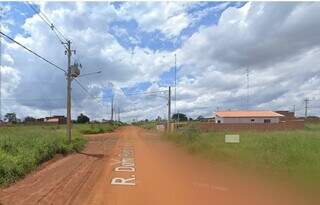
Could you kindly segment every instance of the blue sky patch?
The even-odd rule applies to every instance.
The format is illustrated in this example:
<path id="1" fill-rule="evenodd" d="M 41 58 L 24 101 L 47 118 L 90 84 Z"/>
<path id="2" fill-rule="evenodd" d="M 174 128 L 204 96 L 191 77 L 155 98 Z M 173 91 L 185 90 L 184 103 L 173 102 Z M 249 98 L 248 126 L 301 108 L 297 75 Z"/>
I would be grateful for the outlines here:
<path id="1" fill-rule="evenodd" d="M 141 92 L 145 91 L 152 85 L 151 82 L 145 81 L 146 82 L 142 82 L 138 83 L 131 87 L 125 87 L 121 88 L 124 94 L 125 95 L 129 95 L 133 93 Z"/>
<path id="2" fill-rule="evenodd" d="M 227 8 L 232 7 L 241 7 L 246 3 L 240 2 L 202 2 L 196 4 L 192 6 L 187 10 L 187 14 L 192 18 L 191 23 L 189 26 L 181 31 L 180 35 L 170 39 L 163 33 L 159 29 L 151 32 L 146 32 L 140 29 L 138 23 L 133 19 L 125 21 L 126 20 L 112 22 L 109 26 L 108 31 L 109 32 L 116 37 L 117 41 L 124 47 L 131 50 L 138 46 L 142 48 L 148 48 L 155 51 L 173 51 L 180 47 L 184 41 L 194 34 L 202 26 L 209 26 L 218 24 L 221 15 Z M 120 8 L 122 4 L 118 4 L 116 8 Z"/>
<path id="3" fill-rule="evenodd" d="M 173 66 L 172 68 L 171 68 L 167 71 L 163 72 L 160 76 L 160 79 L 158 83 L 159 86 L 173 86 L 175 82 L 175 70 Z M 179 77 L 179 75 L 178 77 L 179 68 L 177 68 L 177 82 Z"/>
<path id="4" fill-rule="evenodd" d="M 10 33 L 9 35 L 14 37 L 15 36 L 20 33 L 20 34 L 24 34 L 25 32 L 22 26 L 25 22 L 26 19 L 31 17 L 35 14 L 27 4 L 23 2 L 1 2 L 0 4 L 2 8 L 3 7 L 9 6 L 10 7 L 10 11 L 2 11 L 4 12 L 2 16 L 3 21 L 5 21 L 9 19 L 12 20 L 12 24 L 10 23 L 6 25 L 10 28 Z"/>

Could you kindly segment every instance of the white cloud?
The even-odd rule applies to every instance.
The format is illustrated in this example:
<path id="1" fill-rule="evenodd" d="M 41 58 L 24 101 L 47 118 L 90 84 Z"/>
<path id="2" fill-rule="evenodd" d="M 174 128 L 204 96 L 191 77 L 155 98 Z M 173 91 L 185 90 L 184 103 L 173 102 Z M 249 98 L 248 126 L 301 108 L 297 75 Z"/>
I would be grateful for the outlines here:
<path id="1" fill-rule="evenodd" d="M 61 31 L 73 40 L 73 46 L 77 51 L 74 59 L 79 59 L 84 66 L 83 74 L 102 69 L 103 74 L 86 78 L 79 79 L 92 94 L 99 97 L 95 100 L 83 93 L 77 84 L 73 83 L 74 117 L 81 112 L 88 114 L 93 119 L 109 118 L 110 108 L 101 98 L 110 81 L 114 84 L 117 102 L 121 107 L 125 119 L 136 118 L 140 119 L 166 116 L 166 94 L 133 96 L 125 97 L 121 92 L 120 87 L 126 87 L 147 81 L 153 84 L 147 91 L 168 89 L 157 84 L 161 74 L 174 65 L 174 53 L 177 53 L 178 64 L 181 68 L 178 73 L 177 104 L 179 110 L 193 117 L 200 115 L 211 116 L 217 107 L 238 109 L 246 107 L 246 68 L 250 68 L 250 108 L 271 109 L 291 109 L 294 103 L 301 114 L 303 110 L 303 98 L 308 97 L 318 99 L 320 78 L 319 73 L 320 38 L 319 11 L 320 3 L 249 3 L 240 9 L 230 8 L 224 11 L 218 25 L 200 27 L 199 31 L 186 40 L 182 47 L 174 51 L 158 51 L 136 46 L 133 51 L 120 45 L 114 36 L 107 32 L 107 28 L 113 20 L 135 19 L 142 30 L 163 32 L 168 38 L 175 38 L 198 17 L 186 13 L 187 8 L 194 5 L 190 3 L 161 2 L 151 3 L 124 3 L 120 9 L 116 9 L 109 3 L 78 3 L 40 3 L 42 9 Z M 3 62 L 5 66 L 2 73 L 6 82 L 2 90 L 8 98 L 17 98 L 16 102 L 4 105 L 3 112 L 15 111 L 21 116 L 31 115 L 38 116 L 48 115 L 50 110 L 55 114 L 63 114 L 65 110 L 65 75 L 13 44 L 4 44 Z M 27 19 L 23 27 L 31 36 L 17 35 L 16 39 L 62 67 L 66 68 L 66 58 L 64 50 L 46 24 L 36 15 Z M 137 40 L 140 36 L 131 36 L 120 29 L 118 35 L 126 35 Z M 311 110 L 312 114 L 320 114 L 319 110 Z M 24 99 L 41 99 L 37 101 L 28 101 Z M 47 101 L 42 98 L 54 100 Z"/>
<path id="2" fill-rule="evenodd" d="M 91 96 L 86 95 L 77 84 L 73 82 L 73 104 L 75 108 L 74 117 L 81 112 L 87 113 L 94 119 L 106 118 L 106 107 L 101 107 L 103 90 L 107 88 L 110 80 L 117 86 L 125 86 L 132 85 L 142 80 L 140 79 L 155 81 L 163 71 L 167 69 L 168 59 L 162 57 L 167 53 L 159 52 L 154 52 L 147 49 L 136 47 L 133 57 L 131 51 L 121 46 L 117 41 L 115 37 L 105 31 L 112 18 L 104 18 L 116 12 L 111 5 L 103 3 L 88 3 L 84 4 L 80 3 L 75 4 L 71 3 L 41 3 L 41 9 L 55 24 L 65 35 L 73 40 L 72 47 L 78 51 L 73 60 L 80 60 L 84 68 L 82 72 L 87 73 L 99 70 L 103 71 L 101 75 L 94 76 L 79 79 L 82 83 L 90 91 Z M 58 114 L 63 114 L 65 111 L 65 104 L 66 84 L 64 74 L 50 65 L 37 58 L 14 43 L 8 43 L 4 45 L 3 64 L 12 66 L 12 69 L 23 76 L 16 82 L 9 82 L 15 85 L 11 87 L 11 96 L 17 100 L 9 106 L 3 106 L 3 110 L 19 112 L 20 116 L 32 115 L 39 117 L 50 110 Z M 36 14 L 32 17 L 27 19 L 22 27 L 30 35 L 26 36 L 18 34 L 15 39 L 61 67 L 66 68 L 67 59 L 64 53 L 64 49 L 55 36 L 44 22 Z M 95 100 L 91 100 L 92 96 L 97 96 L 101 98 Z M 26 100 L 24 99 L 37 99 L 35 100 Z M 35 111 L 30 113 L 31 109 Z"/>
<path id="3" fill-rule="evenodd" d="M 178 36 L 182 30 L 188 26 L 192 21 L 187 13 L 187 9 L 190 3 L 176 2 L 127 2 L 121 7 L 120 12 L 121 16 L 125 19 L 133 19 L 137 21 L 141 30 L 148 32 L 160 31 L 169 38 L 172 38 Z"/>
<path id="4" fill-rule="evenodd" d="M 299 115 L 303 113 L 301 104 L 304 97 L 318 96 L 310 84 L 310 78 L 313 83 L 319 81 L 318 75 L 314 76 L 319 72 L 318 64 L 320 44 L 320 23 L 314 19 L 320 18 L 319 12 L 315 12 L 320 7 L 319 3 L 249 3 L 240 9 L 228 8 L 223 14 L 217 26 L 204 27 L 187 40 L 179 51 L 180 61 L 184 63 L 182 70 L 180 74 L 185 75 L 190 74 L 196 77 L 195 83 L 190 84 L 189 87 L 201 94 L 197 95 L 194 99 L 202 98 L 202 95 L 213 96 L 211 102 L 211 112 L 216 106 L 237 109 L 246 107 L 246 82 L 245 69 L 249 68 L 251 73 L 249 82 L 250 102 L 251 109 L 257 108 L 272 109 L 291 109 L 295 103 L 298 107 Z M 314 110 L 314 113 L 319 113 L 319 110 Z M 187 85 L 181 89 L 188 89 Z M 206 90 L 210 90 L 205 94 Z"/>

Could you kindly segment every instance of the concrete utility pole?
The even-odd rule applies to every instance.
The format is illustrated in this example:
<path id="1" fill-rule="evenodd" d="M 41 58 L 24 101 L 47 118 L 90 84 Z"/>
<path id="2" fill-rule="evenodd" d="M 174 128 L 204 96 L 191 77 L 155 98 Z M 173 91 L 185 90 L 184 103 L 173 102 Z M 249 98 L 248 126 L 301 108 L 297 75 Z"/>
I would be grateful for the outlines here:
<path id="1" fill-rule="evenodd" d="M 71 143 L 71 123 L 71 80 L 72 82 L 71 73 L 71 59 L 72 53 L 71 46 L 71 42 L 69 39 L 66 44 L 67 45 L 66 54 L 68 58 L 68 62 L 67 79 L 67 134 L 69 143 Z"/>
<path id="2" fill-rule="evenodd" d="M 111 119 L 109 120 L 113 121 L 114 109 L 114 99 L 112 94 L 111 101 Z"/>
<path id="3" fill-rule="evenodd" d="M 168 116 L 167 127 L 167 131 L 170 131 L 170 126 L 171 112 L 171 88 L 169 85 L 168 98 Z"/>
<path id="4" fill-rule="evenodd" d="M 118 106 L 118 120 L 120 123 L 120 106 Z"/>
<path id="5" fill-rule="evenodd" d="M 175 58 L 175 74 L 174 72 L 175 76 L 175 111 L 174 109 L 175 113 L 177 113 L 177 108 L 176 104 L 177 98 L 177 74 L 176 59 L 176 54 L 174 54 Z"/>
<path id="6" fill-rule="evenodd" d="M 2 84 L 2 60 L 1 62 L 2 58 L 2 36 L 0 36 L 0 123 L 2 123 L 2 103 L 1 98 L 2 98 L 1 94 L 2 94 L 1 90 Z M 0 31 L 2 31 L 2 13 L 3 9 L 1 7 L 0 9 Z"/>
<path id="7" fill-rule="evenodd" d="M 308 104 L 310 100 L 307 98 L 303 101 L 305 101 L 305 119 L 307 119 L 308 115 Z"/>

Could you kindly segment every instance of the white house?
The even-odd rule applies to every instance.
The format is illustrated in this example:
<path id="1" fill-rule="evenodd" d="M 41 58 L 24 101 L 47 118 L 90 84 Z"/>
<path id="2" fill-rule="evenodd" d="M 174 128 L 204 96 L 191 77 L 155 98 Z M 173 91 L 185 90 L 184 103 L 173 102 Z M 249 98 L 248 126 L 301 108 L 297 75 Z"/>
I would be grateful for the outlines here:
<path id="1" fill-rule="evenodd" d="M 280 119 L 280 117 L 283 117 L 283 115 L 277 113 L 272 111 L 225 111 L 221 112 L 216 112 L 215 115 L 215 122 L 218 123 L 279 123 Z"/>

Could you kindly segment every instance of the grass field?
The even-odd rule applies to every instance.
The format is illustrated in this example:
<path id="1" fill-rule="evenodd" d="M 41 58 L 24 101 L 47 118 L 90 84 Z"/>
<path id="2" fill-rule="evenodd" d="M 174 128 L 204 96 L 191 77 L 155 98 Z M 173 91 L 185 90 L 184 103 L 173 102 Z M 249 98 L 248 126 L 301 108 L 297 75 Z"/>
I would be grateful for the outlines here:
<path id="1" fill-rule="evenodd" d="M 39 166 L 41 163 L 50 159 L 56 154 L 64 154 L 79 151 L 84 147 L 86 140 L 81 136 L 84 134 L 89 134 L 111 131 L 118 127 L 118 124 L 110 125 L 112 124 L 75 124 L 73 127 L 73 136 L 71 144 L 67 143 L 65 126 L 49 125 L 42 126 L 38 125 L 19 125 L 7 127 L 0 127 L 0 186 L 4 186 L 9 184 L 24 176 Z"/>
<path id="2" fill-rule="evenodd" d="M 75 125 L 75 127 L 80 133 L 85 134 L 96 134 L 101 133 L 110 132 L 122 125 L 123 124 L 119 122 L 115 122 L 112 124 L 79 124 Z"/>
<path id="3" fill-rule="evenodd" d="M 193 153 L 197 153 L 209 158 L 217 160 L 222 160 L 229 163 L 247 168 L 256 169 L 262 172 L 267 172 L 275 176 L 285 176 L 300 184 L 306 185 L 306 187 L 314 189 L 319 188 L 320 180 L 320 124 L 307 124 L 305 130 L 295 131 L 254 132 L 232 132 L 240 135 L 240 144 L 226 144 L 224 141 L 225 134 L 231 134 L 224 132 L 214 132 L 202 133 L 192 128 L 166 135 L 167 138 L 186 148 Z"/>

